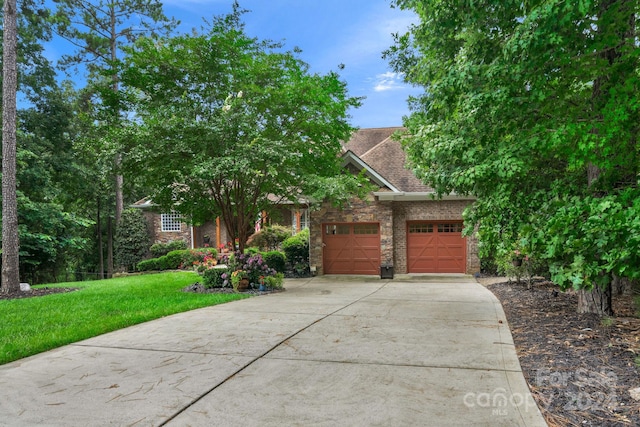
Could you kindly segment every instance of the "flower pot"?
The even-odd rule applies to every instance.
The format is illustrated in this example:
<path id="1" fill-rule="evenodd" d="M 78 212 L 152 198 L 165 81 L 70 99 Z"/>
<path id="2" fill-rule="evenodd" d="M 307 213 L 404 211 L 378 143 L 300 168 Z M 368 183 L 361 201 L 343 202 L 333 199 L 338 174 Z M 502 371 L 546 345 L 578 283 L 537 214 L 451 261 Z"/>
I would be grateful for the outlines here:
<path id="1" fill-rule="evenodd" d="M 244 291 L 248 289 L 249 287 L 249 280 L 247 279 L 241 279 L 238 284 L 238 288 L 237 286 L 238 291 Z"/>

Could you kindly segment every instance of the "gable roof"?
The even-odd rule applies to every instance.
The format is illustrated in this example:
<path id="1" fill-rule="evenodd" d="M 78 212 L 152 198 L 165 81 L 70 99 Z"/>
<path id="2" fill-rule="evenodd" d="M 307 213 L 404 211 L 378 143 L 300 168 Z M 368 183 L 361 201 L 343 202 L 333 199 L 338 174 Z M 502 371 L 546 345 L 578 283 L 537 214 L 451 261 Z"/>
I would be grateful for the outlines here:
<path id="1" fill-rule="evenodd" d="M 407 158 L 400 142 L 392 137 L 395 132 L 405 130 L 401 127 L 391 127 L 387 128 L 381 128 L 361 129 L 355 132 L 350 140 L 343 146 L 345 153 L 350 151 L 366 165 L 369 172 L 378 176 L 391 185 L 386 186 L 394 192 L 427 193 L 434 193 L 433 189 L 421 182 L 412 171 L 406 168 Z"/>
<path id="2" fill-rule="evenodd" d="M 370 180 L 382 188 L 385 188 L 393 192 L 399 192 L 399 190 L 392 184 L 379 174 L 371 167 L 353 152 L 351 150 L 347 150 L 347 152 L 343 154 L 342 159 L 342 166 L 345 167 L 350 164 L 354 166 L 358 171 L 365 170 L 367 175 Z"/>

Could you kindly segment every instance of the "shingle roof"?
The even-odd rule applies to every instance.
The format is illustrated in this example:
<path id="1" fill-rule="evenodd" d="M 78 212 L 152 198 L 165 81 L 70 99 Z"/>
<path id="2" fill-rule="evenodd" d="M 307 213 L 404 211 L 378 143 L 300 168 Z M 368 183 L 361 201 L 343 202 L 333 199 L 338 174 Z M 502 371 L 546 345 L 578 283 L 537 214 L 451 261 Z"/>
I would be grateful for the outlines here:
<path id="1" fill-rule="evenodd" d="M 350 150 L 364 161 L 380 175 L 395 186 L 398 190 L 406 192 L 430 192 L 434 190 L 424 184 L 405 166 L 407 161 L 405 153 L 400 142 L 392 138 L 394 132 L 405 129 L 400 127 L 386 128 L 360 129 L 353 136 L 344 146 L 344 150 Z"/>

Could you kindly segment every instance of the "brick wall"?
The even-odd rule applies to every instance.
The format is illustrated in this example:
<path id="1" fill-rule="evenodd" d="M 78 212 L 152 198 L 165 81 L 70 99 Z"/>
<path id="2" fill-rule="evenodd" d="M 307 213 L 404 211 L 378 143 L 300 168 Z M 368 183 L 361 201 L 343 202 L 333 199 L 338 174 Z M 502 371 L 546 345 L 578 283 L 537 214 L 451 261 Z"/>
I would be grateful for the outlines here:
<path id="1" fill-rule="evenodd" d="M 187 247 L 191 247 L 191 227 L 183 222 L 181 225 L 181 231 L 162 232 L 161 223 L 161 216 L 160 214 L 148 211 L 144 211 L 144 216 L 150 226 L 152 243 L 166 243 L 177 240 L 183 240 L 187 242 Z"/>

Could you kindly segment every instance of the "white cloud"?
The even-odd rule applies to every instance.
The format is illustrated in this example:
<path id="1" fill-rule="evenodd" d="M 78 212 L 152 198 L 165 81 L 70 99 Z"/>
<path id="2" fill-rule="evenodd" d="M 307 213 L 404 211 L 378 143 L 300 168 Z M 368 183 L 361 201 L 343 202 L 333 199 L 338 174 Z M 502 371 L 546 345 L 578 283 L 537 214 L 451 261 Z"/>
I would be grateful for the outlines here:
<path id="1" fill-rule="evenodd" d="M 404 33 L 411 24 L 418 22 L 417 16 L 408 13 L 392 10 L 386 5 L 385 8 L 374 9 L 371 13 L 355 20 L 351 28 L 345 32 L 345 37 L 341 46 L 334 50 L 334 54 L 355 65 L 360 62 L 381 61 L 382 52 L 390 47 L 393 43 L 392 33 Z"/>
<path id="2" fill-rule="evenodd" d="M 373 90 L 377 92 L 381 92 L 393 90 L 397 90 L 406 88 L 406 86 L 402 80 L 402 74 L 393 72 L 387 72 L 385 73 L 376 75 L 374 81 Z"/>

